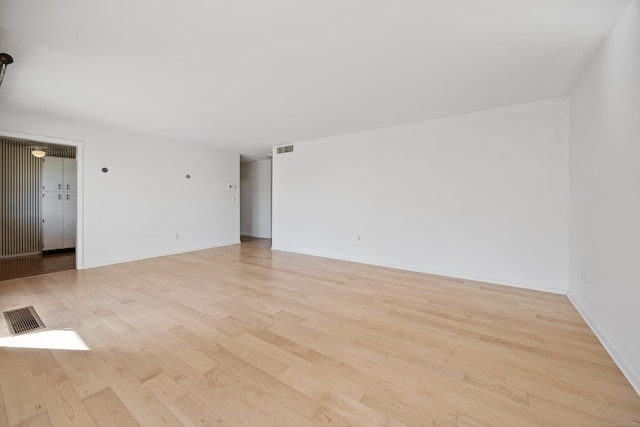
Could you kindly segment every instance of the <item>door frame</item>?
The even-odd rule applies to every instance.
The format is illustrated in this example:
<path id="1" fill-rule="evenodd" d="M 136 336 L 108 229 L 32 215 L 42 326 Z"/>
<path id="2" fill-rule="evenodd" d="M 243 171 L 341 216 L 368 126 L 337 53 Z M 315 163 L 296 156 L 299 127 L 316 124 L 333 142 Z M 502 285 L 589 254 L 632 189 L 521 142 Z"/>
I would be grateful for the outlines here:
<path id="1" fill-rule="evenodd" d="M 40 142 L 61 145 L 72 146 L 76 148 L 77 174 L 77 196 L 76 253 L 76 269 L 80 270 L 84 268 L 84 235 L 83 231 L 84 227 L 83 207 L 84 167 L 84 151 L 85 141 L 54 137 L 18 132 L 8 131 L 0 129 L 0 137 L 14 138 L 19 139 L 32 141 L 36 143 Z"/>

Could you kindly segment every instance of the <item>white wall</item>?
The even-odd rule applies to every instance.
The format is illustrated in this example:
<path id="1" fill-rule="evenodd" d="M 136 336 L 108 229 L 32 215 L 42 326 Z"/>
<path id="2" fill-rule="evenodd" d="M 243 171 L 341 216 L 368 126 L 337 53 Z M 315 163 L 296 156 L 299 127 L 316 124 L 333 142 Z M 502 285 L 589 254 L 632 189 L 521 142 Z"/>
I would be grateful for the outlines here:
<path id="1" fill-rule="evenodd" d="M 264 238 L 271 238 L 271 196 L 272 192 L 271 187 L 271 160 L 263 160 L 241 163 L 240 168 L 240 235 Z"/>
<path id="2" fill-rule="evenodd" d="M 631 1 L 627 10 L 595 56 L 571 95 L 571 260 L 569 295 L 640 394 L 640 98 L 640 1 Z"/>
<path id="3" fill-rule="evenodd" d="M 83 164 L 83 203 L 80 207 L 84 218 L 83 267 L 88 267 L 237 243 L 239 239 L 239 207 L 237 186 L 239 182 L 239 155 L 207 148 L 151 140 L 101 129 L 82 124 L 0 110 L 0 133 L 6 131 L 85 141 Z M 226 189 L 228 184 L 236 184 L 235 190 Z M 100 172 L 103 166 L 109 169 L 107 174 Z M 186 180 L 186 174 L 191 174 L 191 179 Z"/>
<path id="4" fill-rule="evenodd" d="M 568 205 L 568 99 L 554 99 L 298 143 L 292 153 L 273 155 L 273 248 L 464 278 L 563 292 L 568 288 Z"/>

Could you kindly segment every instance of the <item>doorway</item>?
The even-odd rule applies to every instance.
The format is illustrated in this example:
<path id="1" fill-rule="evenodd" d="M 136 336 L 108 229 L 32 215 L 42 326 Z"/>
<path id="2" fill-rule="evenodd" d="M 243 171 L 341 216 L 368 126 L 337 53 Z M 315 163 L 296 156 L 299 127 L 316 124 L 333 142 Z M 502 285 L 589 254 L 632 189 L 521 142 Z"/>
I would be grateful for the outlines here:
<path id="1" fill-rule="evenodd" d="M 264 160 L 240 162 L 240 236 L 241 242 L 253 241 L 257 239 L 271 240 L 272 234 L 272 159 L 266 159 Z"/>
<path id="2" fill-rule="evenodd" d="M 78 268 L 82 268 L 82 209 L 82 166 L 83 142 L 2 131 L 0 131 L 1 154 L 0 161 L 2 168 L 0 175 L 0 281 Z M 46 162 L 50 172 L 52 164 L 62 163 L 63 159 L 71 173 L 67 177 L 67 183 L 58 185 L 59 193 L 45 192 L 43 186 L 43 166 Z M 64 245 L 51 245 L 51 227 L 60 221 L 60 233 L 64 232 L 67 237 Z M 43 245 L 43 220 L 48 221 L 48 232 L 47 249 Z M 37 158 L 32 152 L 34 147 L 43 148 L 46 154 L 43 158 Z M 59 216 L 52 215 L 59 206 L 61 212 Z M 53 206 L 50 200 L 55 200 L 58 206 Z"/>

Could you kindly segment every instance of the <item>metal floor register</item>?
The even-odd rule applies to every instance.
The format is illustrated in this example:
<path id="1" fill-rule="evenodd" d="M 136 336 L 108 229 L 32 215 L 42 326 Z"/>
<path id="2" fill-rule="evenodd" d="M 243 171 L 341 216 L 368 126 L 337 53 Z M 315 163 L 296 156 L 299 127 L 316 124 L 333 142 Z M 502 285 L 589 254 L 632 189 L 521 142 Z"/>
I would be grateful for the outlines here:
<path id="1" fill-rule="evenodd" d="M 3 314 L 11 335 L 17 335 L 45 328 L 44 324 L 33 307 L 33 306 L 26 307 L 3 312 Z"/>

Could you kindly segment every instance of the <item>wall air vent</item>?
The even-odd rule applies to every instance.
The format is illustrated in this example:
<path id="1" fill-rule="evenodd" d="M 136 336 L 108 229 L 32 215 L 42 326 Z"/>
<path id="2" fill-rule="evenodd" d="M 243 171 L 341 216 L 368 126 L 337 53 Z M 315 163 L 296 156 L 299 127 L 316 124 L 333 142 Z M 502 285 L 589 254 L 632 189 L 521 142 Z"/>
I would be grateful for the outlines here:
<path id="1" fill-rule="evenodd" d="M 293 152 L 294 146 L 292 145 L 286 145 L 288 146 L 283 146 L 277 147 L 277 154 L 280 154 Z"/>

